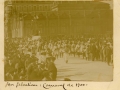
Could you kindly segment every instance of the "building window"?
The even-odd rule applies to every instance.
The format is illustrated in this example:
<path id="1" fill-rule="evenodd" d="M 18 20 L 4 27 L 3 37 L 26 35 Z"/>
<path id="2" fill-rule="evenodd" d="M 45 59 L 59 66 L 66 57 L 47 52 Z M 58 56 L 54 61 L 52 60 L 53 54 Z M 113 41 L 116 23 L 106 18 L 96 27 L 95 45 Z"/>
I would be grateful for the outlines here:
<path id="1" fill-rule="evenodd" d="M 18 6 L 17 9 L 19 12 L 21 8 L 20 9 L 21 6 Z"/>
<path id="2" fill-rule="evenodd" d="M 26 11 L 28 11 L 28 6 L 26 6 Z"/>
<path id="3" fill-rule="evenodd" d="M 31 8 L 29 7 L 31 6 L 28 6 L 28 10 L 29 12 Z"/>
<path id="4" fill-rule="evenodd" d="M 16 6 L 16 12 L 18 10 L 18 6 Z"/>
<path id="5" fill-rule="evenodd" d="M 44 6 L 44 11 L 48 10 L 47 9 L 47 6 Z"/>
<path id="6" fill-rule="evenodd" d="M 23 9 L 23 11 L 26 11 L 26 6 L 24 6 Z"/>
<path id="7" fill-rule="evenodd" d="M 22 11 L 22 7 L 24 6 L 21 6 L 20 10 Z"/>
<path id="8" fill-rule="evenodd" d="M 48 7 L 46 5 L 45 8 L 46 12 L 48 9 Z"/>
<path id="9" fill-rule="evenodd" d="M 19 6 L 19 11 L 21 11 L 21 6 Z"/>
<path id="10" fill-rule="evenodd" d="M 41 11 L 43 11 L 43 6 L 41 6 Z"/>
<path id="11" fill-rule="evenodd" d="M 36 6 L 34 6 L 34 10 L 36 10 Z"/>
<path id="12" fill-rule="evenodd" d="M 39 7 L 37 5 L 36 8 L 37 12 L 39 9 Z"/>
<path id="13" fill-rule="evenodd" d="M 48 10 L 50 10 L 50 6 L 48 6 Z"/>
<path id="14" fill-rule="evenodd" d="M 39 12 L 41 10 L 41 6 L 39 6 Z"/>
<path id="15" fill-rule="evenodd" d="M 33 9 L 33 6 L 31 6 L 31 11 L 35 11 Z"/>

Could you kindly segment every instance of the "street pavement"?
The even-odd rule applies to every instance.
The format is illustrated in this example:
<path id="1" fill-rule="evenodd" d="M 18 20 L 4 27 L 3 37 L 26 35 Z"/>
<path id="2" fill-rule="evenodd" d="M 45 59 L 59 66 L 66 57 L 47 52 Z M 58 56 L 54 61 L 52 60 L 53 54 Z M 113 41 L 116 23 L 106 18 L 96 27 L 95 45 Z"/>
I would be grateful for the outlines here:
<path id="1" fill-rule="evenodd" d="M 104 62 L 100 61 L 88 61 L 79 57 L 75 57 L 71 56 L 70 55 L 68 63 L 66 64 L 63 58 L 60 58 L 55 61 L 56 66 L 58 71 L 57 74 L 57 81 L 60 81 L 65 79 L 63 78 L 68 78 L 72 80 L 73 81 L 103 81 L 107 82 L 108 81 L 112 81 L 113 79 L 113 67 L 112 65 L 108 66 L 108 64 Z"/>

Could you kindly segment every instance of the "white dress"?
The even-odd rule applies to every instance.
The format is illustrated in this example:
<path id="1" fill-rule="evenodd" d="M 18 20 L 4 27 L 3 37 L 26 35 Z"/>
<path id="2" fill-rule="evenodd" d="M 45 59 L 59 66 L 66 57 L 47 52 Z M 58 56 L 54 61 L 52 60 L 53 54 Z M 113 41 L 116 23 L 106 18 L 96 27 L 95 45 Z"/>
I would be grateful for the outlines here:
<path id="1" fill-rule="evenodd" d="M 69 52 L 68 49 L 64 51 L 64 59 L 65 61 L 68 60 L 69 55 L 68 52 Z"/>
<path id="2" fill-rule="evenodd" d="M 68 55 L 69 57 L 68 53 L 64 53 L 64 59 L 65 61 L 68 60 Z"/>

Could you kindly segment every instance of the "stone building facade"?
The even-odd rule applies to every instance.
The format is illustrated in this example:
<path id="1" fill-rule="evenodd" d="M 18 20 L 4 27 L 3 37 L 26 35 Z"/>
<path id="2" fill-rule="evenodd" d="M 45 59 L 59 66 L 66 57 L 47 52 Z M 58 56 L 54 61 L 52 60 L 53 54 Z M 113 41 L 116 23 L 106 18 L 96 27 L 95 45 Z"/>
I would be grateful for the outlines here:
<path id="1" fill-rule="evenodd" d="M 108 4 L 101 2 L 90 2 L 86 1 L 86 2 L 81 1 L 75 2 L 77 1 L 66 1 L 60 2 L 62 1 L 56 2 L 48 1 L 50 2 L 44 1 L 25 1 L 16 1 L 12 2 L 9 6 L 5 13 L 5 20 L 7 19 L 8 22 L 7 23 L 5 27 L 7 27 L 6 32 L 8 37 L 12 37 L 13 38 L 18 37 L 22 38 L 21 37 L 31 36 L 31 35 L 35 36 L 39 35 L 39 31 L 40 32 L 42 36 L 61 35 L 79 35 L 85 33 L 89 33 L 94 34 L 99 33 L 104 34 L 107 32 L 112 32 L 113 30 L 113 10 L 111 10 L 109 4 Z M 9 11 L 9 12 L 6 16 L 7 11 Z"/>

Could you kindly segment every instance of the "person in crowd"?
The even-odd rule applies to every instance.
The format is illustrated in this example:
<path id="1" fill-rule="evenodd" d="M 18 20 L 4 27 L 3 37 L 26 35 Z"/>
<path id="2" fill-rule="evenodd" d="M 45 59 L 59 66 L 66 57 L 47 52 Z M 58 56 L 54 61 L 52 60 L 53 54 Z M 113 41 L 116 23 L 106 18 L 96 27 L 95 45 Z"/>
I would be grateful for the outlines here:
<path id="1" fill-rule="evenodd" d="M 80 46 L 79 41 L 76 45 L 75 50 L 76 54 L 80 57 Z"/>
<path id="2" fill-rule="evenodd" d="M 51 81 L 55 81 L 57 76 L 57 69 L 54 63 L 55 59 L 54 57 L 50 56 L 46 58 L 46 69 L 43 73 L 44 78 L 43 79 Z"/>
<path id="3" fill-rule="evenodd" d="M 63 58 L 64 48 L 61 44 L 59 51 L 60 55 L 60 58 Z"/>
<path id="4" fill-rule="evenodd" d="M 64 59 L 67 64 L 68 62 L 69 51 L 69 47 L 67 46 L 65 46 L 64 51 Z"/>
<path id="5" fill-rule="evenodd" d="M 111 55 L 112 55 L 112 51 L 110 47 L 110 44 L 107 44 L 105 51 L 106 59 L 107 64 L 110 65 Z"/>
<path id="6" fill-rule="evenodd" d="M 41 52 L 41 54 L 39 58 L 39 61 L 37 62 L 41 63 L 45 63 L 46 61 L 46 52 L 42 51 L 44 52 Z"/>
<path id="7" fill-rule="evenodd" d="M 87 45 L 85 51 L 86 60 L 89 60 L 89 56 L 90 50 L 89 45 Z"/>
<path id="8" fill-rule="evenodd" d="M 73 54 L 75 58 L 75 47 L 74 41 L 72 41 L 71 50 L 71 54 Z"/>

